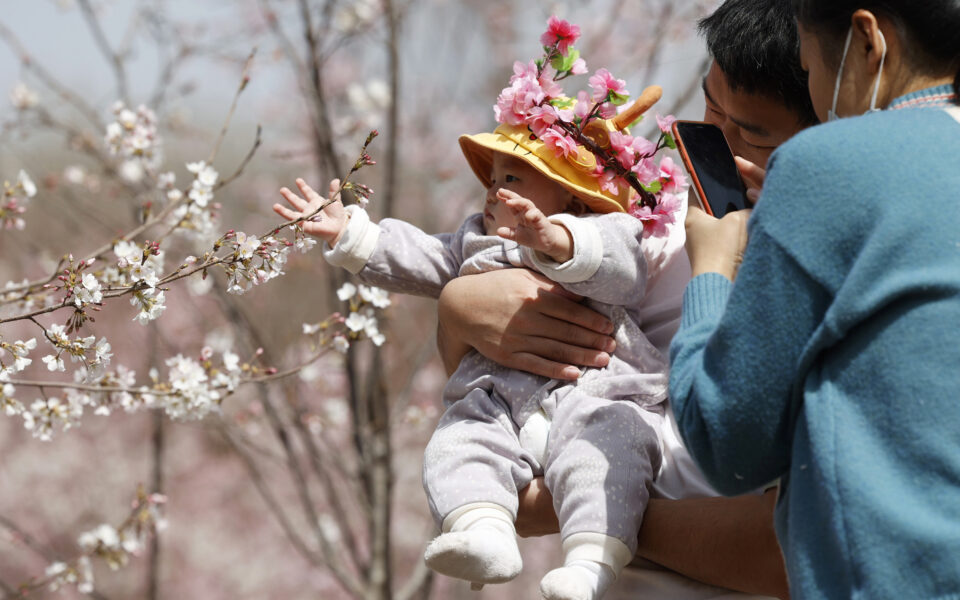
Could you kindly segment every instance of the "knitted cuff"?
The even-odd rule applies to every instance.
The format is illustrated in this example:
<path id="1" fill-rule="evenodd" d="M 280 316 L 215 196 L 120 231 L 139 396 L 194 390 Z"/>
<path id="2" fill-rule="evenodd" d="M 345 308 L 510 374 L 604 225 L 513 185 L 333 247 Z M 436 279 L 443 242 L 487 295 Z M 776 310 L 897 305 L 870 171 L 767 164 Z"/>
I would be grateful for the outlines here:
<path id="1" fill-rule="evenodd" d="M 704 318 L 721 314 L 723 310 L 733 285 L 731 281 L 718 273 L 704 273 L 694 278 L 688 283 L 683 297 L 682 316 L 682 327 L 690 326 Z"/>

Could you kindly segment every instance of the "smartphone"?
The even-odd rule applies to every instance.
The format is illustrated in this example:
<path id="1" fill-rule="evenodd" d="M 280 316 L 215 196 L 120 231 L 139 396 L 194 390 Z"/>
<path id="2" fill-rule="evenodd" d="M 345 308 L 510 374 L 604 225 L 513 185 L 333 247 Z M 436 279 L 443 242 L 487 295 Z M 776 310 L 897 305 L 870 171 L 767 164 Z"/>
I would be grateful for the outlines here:
<path id="1" fill-rule="evenodd" d="M 673 124 L 673 132 L 679 152 L 692 181 L 694 190 L 700 205 L 707 213 L 719 218 L 730 212 L 747 208 L 746 190 L 735 163 L 733 154 L 720 128 L 710 123 L 678 120 Z"/>

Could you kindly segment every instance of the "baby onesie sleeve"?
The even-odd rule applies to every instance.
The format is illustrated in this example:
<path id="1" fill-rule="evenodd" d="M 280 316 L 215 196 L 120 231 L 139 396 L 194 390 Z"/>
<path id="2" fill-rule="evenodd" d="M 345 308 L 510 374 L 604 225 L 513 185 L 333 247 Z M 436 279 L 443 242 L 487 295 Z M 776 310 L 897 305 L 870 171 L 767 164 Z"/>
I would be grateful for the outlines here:
<path id="1" fill-rule="evenodd" d="M 431 235 L 408 223 L 397 219 L 384 219 L 378 224 L 373 223 L 364 209 L 353 205 L 346 208 L 350 217 L 343 235 L 334 248 L 324 245 L 324 256 L 330 264 L 342 267 L 356 275 L 363 283 L 383 288 L 396 293 L 405 293 L 436 298 L 449 280 L 457 276 L 462 261 L 462 241 L 466 232 L 476 228 L 477 216 L 468 218 L 457 232 Z"/>
<path id="2" fill-rule="evenodd" d="M 525 263 L 572 292 L 607 304 L 623 306 L 635 304 L 645 293 L 647 281 L 647 260 L 643 251 L 643 227 L 641 221 L 624 213 L 592 214 L 579 217 L 562 213 L 550 217 L 551 221 L 562 225 L 570 232 L 574 243 L 573 257 L 562 264 L 528 248 L 522 250 Z"/>

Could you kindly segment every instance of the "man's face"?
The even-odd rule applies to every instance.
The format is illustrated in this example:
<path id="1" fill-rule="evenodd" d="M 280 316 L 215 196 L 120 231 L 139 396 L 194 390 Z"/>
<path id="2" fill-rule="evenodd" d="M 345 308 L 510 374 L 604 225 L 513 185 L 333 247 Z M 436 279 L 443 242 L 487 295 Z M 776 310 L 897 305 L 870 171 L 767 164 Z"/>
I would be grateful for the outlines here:
<path id="1" fill-rule="evenodd" d="M 723 72 L 714 62 L 703 82 L 706 106 L 704 120 L 720 127 L 734 154 L 747 159 L 764 168 L 773 150 L 803 128 L 796 114 L 777 100 L 766 96 L 746 93 L 742 90 L 732 90 Z"/>

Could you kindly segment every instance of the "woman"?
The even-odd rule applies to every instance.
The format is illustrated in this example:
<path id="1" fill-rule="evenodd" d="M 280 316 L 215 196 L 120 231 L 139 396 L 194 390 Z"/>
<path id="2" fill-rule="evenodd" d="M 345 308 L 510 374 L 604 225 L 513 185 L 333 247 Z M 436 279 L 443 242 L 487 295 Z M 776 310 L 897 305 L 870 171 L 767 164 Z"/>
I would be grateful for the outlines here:
<path id="1" fill-rule="evenodd" d="M 955 0 L 907 1 L 794 0 L 813 104 L 821 120 L 850 117 L 809 129 L 785 144 L 773 155 L 762 196 L 753 216 L 735 213 L 719 221 L 691 208 L 687 221 L 687 245 L 694 276 L 685 293 L 683 322 L 672 346 L 671 400 L 688 447 L 714 486 L 732 495 L 781 479 L 776 528 L 784 550 L 793 598 L 953 598 L 960 590 L 960 345 L 955 336 L 960 319 L 960 112 L 960 3 Z"/>

